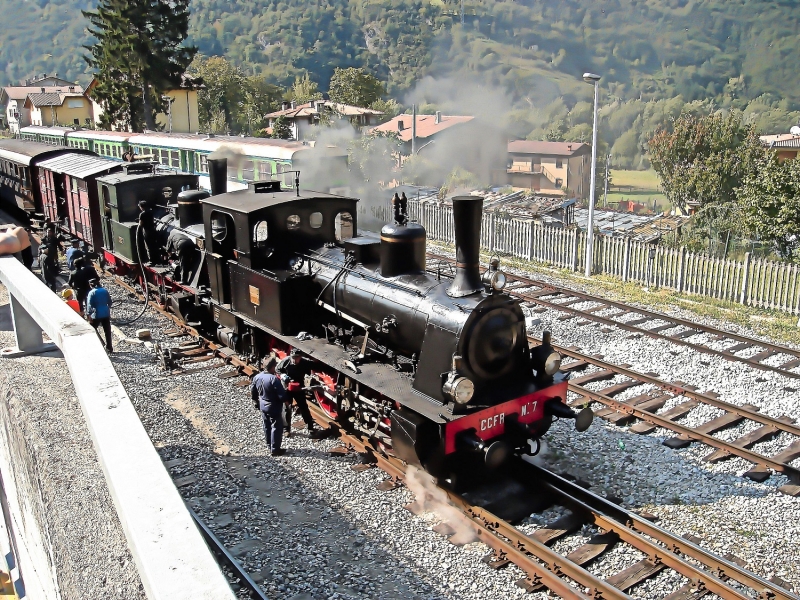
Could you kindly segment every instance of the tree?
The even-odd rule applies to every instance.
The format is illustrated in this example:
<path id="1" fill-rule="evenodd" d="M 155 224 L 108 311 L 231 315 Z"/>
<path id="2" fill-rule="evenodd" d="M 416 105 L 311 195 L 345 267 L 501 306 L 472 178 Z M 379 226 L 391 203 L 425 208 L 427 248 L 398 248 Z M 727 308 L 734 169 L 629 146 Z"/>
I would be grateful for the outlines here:
<path id="1" fill-rule="evenodd" d="M 401 113 L 401 106 L 393 99 L 383 100 L 382 98 L 370 103 L 369 108 L 384 113 L 378 117 L 379 122 L 382 123 L 390 120 Z"/>
<path id="2" fill-rule="evenodd" d="M 381 98 L 385 91 L 383 83 L 373 76 L 367 73 L 361 68 L 351 68 L 346 69 L 336 68 L 330 82 L 329 94 L 331 101 L 355 106 L 366 107 Z"/>
<path id="3" fill-rule="evenodd" d="M 742 186 L 738 191 L 739 207 L 744 225 L 749 232 L 757 235 L 763 240 L 773 243 L 781 257 L 788 259 L 800 259 L 800 160 L 791 160 L 781 163 L 774 152 L 767 152 L 757 160 L 757 168 L 746 177 Z"/>
<path id="4" fill-rule="evenodd" d="M 201 124 L 205 129 L 217 133 L 214 128 L 219 126 L 220 115 L 224 114 L 224 130 L 249 134 L 264 127 L 264 115 L 277 109 L 284 93 L 283 88 L 269 83 L 263 78 L 256 76 L 246 77 L 240 69 L 222 57 L 209 57 L 197 56 L 190 66 L 190 72 L 204 80 L 205 88 L 198 93 L 198 110 Z"/>
<path id="5" fill-rule="evenodd" d="M 271 137 L 275 139 L 291 139 L 292 133 L 290 126 L 285 116 L 279 115 L 273 124 Z"/>
<path id="6" fill-rule="evenodd" d="M 302 77 L 297 77 L 291 89 L 290 94 L 292 100 L 299 104 L 307 103 L 312 100 L 321 99 L 322 95 L 318 88 L 317 83 L 312 81 L 308 73 L 307 73 Z"/>
<path id="7" fill-rule="evenodd" d="M 223 57 L 205 57 L 199 54 L 190 66 L 190 73 L 203 79 L 205 86 L 198 94 L 198 110 L 200 123 L 205 129 L 212 130 L 212 124 L 219 126 L 220 114 L 224 112 L 224 121 L 226 128 L 230 129 L 234 122 L 241 90 L 245 82 L 245 78 L 239 69 Z"/>
<path id="8" fill-rule="evenodd" d="M 236 115 L 237 130 L 250 135 L 253 129 L 260 129 L 263 125 L 265 115 L 278 109 L 284 94 L 284 89 L 268 82 L 259 76 L 251 76 L 244 80 L 241 90 L 241 100 L 237 105 L 240 109 Z"/>
<path id="9" fill-rule="evenodd" d="M 167 91 L 179 87 L 183 75 L 197 48 L 181 46 L 187 35 L 189 19 L 188 0 L 100 0 L 96 11 L 81 11 L 91 24 L 88 32 L 98 40 L 93 46 L 84 46 L 91 54 L 84 59 L 96 72 L 97 84 L 93 94 L 104 110 L 101 121 L 104 126 L 140 132 L 143 128 L 156 129 L 155 115 L 163 109 L 162 95 Z"/>
<path id="10" fill-rule="evenodd" d="M 738 190 L 743 184 L 744 180 L 754 172 L 757 159 L 764 153 L 754 127 L 744 125 L 738 112 L 725 116 L 719 114 L 700 116 L 682 114 L 673 124 L 671 130 L 666 127 L 659 128 L 648 144 L 653 167 L 661 178 L 663 190 L 672 204 L 686 211 L 689 202 L 697 202 L 701 210 L 712 205 L 734 205 Z M 709 215 L 719 213 L 719 209 L 704 211 Z"/>

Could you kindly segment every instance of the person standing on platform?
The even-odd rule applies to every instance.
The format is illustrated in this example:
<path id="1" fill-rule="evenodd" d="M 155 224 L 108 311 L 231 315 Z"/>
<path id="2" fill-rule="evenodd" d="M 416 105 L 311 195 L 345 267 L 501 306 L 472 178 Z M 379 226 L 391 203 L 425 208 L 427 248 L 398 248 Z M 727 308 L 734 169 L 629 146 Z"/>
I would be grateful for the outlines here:
<path id="1" fill-rule="evenodd" d="M 81 315 L 83 314 L 80 305 L 76 299 L 75 300 L 74 294 L 72 289 L 67 288 L 62 291 L 61 295 L 65 302 L 77 313 Z"/>
<path id="2" fill-rule="evenodd" d="M 275 374 L 275 369 L 278 361 L 273 357 L 269 357 L 263 364 L 263 371 L 254 377 L 250 387 L 252 399 L 256 408 L 262 412 L 262 423 L 266 442 L 273 456 L 279 456 L 287 452 L 281 448 L 283 426 L 282 417 L 283 405 L 288 399 L 285 389 Z"/>
<path id="3" fill-rule="evenodd" d="M 41 245 L 39 251 L 39 263 L 42 279 L 45 283 L 53 292 L 57 292 L 57 277 L 60 271 L 57 251 L 52 248 Z"/>
<path id="4" fill-rule="evenodd" d="M 90 323 L 97 331 L 98 327 L 102 325 L 104 331 L 106 348 L 109 353 L 113 353 L 113 345 L 110 320 L 113 301 L 109 293 L 101 284 L 98 278 L 91 280 L 91 290 L 86 300 L 86 310 Z"/>
<path id="5" fill-rule="evenodd" d="M 286 407 L 286 418 L 285 433 L 290 436 L 292 413 L 292 400 L 296 404 L 302 418 L 306 425 L 310 437 L 315 438 L 320 436 L 321 432 L 315 428 L 315 423 L 310 413 L 305 392 L 305 377 L 311 373 L 310 363 L 302 357 L 298 349 L 292 349 L 289 356 L 280 363 L 278 371 L 290 397 L 290 401 Z"/>
<path id="6" fill-rule="evenodd" d="M 98 277 L 97 272 L 91 262 L 85 257 L 81 257 L 75 260 L 74 265 L 75 269 L 71 272 L 68 280 L 68 284 L 76 293 L 77 299 L 82 311 L 86 311 L 86 299 L 91 290 L 90 282 Z"/>
<path id="7" fill-rule="evenodd" d="M 45 230 L 45 233 L 41 240 L 40 246 L 52 251 L 53 257 L 58 261 L 59 255 L 59 250 L 63 248 L 54 223 L 48 223 Z"/>
<path id="8" fill-rule="evenodd" d="M 71 247 L 66 250 L 67 270 L 71 272 L 74 268 L 74 262 L 79 258 L 84 257 L 84 252 L 80 248 L 80 241 L 77 239 L 71 241 Z"/>

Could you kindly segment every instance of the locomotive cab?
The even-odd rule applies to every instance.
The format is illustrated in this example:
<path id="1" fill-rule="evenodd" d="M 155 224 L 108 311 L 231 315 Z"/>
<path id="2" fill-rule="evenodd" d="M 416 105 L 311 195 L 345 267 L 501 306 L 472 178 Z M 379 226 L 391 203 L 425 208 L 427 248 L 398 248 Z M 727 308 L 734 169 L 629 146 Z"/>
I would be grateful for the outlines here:
<path id="1" fill-rule="evenodd" d="M 255 323 L 265 325 L 284 335 L 293 335 L 310 327 L 310 318 L 315 310 L 313 280 L 307 253 L 340 242 L 352 236 L 356 225 L 356 200 L 321 193 L 282 190 L 278 182 L 251 183 L 248 189 L 211 197 L 202 201 L 211 296 L 223 309 L 229 309 Z"/>

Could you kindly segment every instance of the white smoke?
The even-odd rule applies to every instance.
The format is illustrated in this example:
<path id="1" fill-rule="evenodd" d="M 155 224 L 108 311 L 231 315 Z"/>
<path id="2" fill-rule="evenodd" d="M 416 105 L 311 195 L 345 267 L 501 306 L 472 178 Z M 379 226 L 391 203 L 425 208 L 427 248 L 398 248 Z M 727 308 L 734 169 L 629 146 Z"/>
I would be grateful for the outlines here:
<path id="1" fill-rule="evenodd" d="M 436 484 L 434 478 L 424 471 L 409 465 L 404 482 L 409 490 L 416 496 L 412 511 L 416 513 L 425 512 L 433 513 L 440 519 L 447 524 L 454 533 L 449 539 L 454 545 L 462 545 L 473 542 L 478 541 L 477 526 L 473 523 L 456 507 L 450 501 L 446 492 Z"/>

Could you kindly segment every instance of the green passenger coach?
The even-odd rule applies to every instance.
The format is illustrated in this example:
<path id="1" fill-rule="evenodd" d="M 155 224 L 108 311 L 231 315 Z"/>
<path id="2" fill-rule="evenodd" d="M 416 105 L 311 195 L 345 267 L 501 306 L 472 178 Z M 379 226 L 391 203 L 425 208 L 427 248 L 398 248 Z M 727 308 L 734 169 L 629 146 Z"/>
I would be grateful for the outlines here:
<path id="1" fill-rule="evenodd" d="M 337 147 L 316 145 L 296 141 L 238 136 L 218 136 L 211 134 L 195 134 L 152 132 L 140 133 L 34 126 L 20 129 L 20 138 L 52 145 L 92 151 L 106 158 L 121 160 L 126 151 L 133 150 L 137 160 L 152 160 L 167 168 L 198 175 L 202 187 L 210 189 L 207 160 L 213 154 L 228 158 L 228 191 L 246 188 L 249 181 L 280 181 L 283 188 L 295 188 L 296 171 L 300 171 L 301 186 L 306 189 L 348 195 L 347 151 Z"/>

